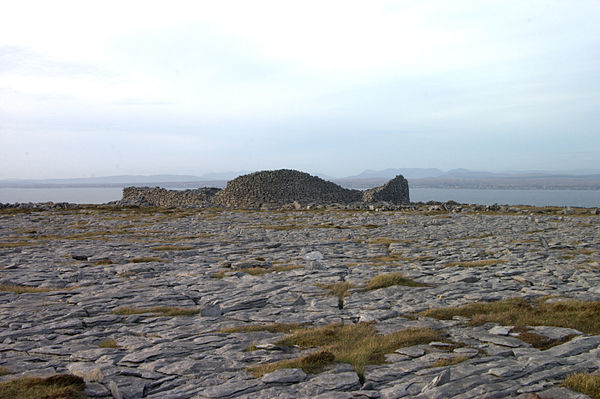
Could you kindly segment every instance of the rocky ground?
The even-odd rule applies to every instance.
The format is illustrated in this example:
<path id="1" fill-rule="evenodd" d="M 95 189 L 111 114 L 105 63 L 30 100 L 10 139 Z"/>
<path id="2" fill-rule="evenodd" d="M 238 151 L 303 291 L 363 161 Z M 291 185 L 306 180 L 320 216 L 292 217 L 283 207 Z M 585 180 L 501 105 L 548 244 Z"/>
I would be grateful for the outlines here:
<path id="1" fill-rule="evenodd" d="M 507 327 L 492 323 L 474 326 L 465 318 L 439 320 L 423 316 L 423 310 L 517 297 L 559 302 L 564 298 L 600 301 L 600 217 L 589 212 L 571 215 L 534 213 L 450 212 L 440 209 L 381 212 L 344 210 L 262 211 L 222 210 L 177 210 L 78 207 L 63 210 L 5 209 L 0 215 L 0 367 L 2 381 L 30 374 L 42 376 L 68 372 L 85 377 L 88 397 L 143 398 L 299 398 L 308 397 L 331 398 L 499 398 L 523 396 L 533 391 L 552 399 L 586 397 L 557 386 L 567 374 L 582 371 L 596 372 L 600 367 L 600 336 L 563 328 L 537 327 L 536 334 L 558 339 L 568 336 L 571 340 L 546 350 L 535 349 Z M 261 331 L 228 333 L 223 328 L 274 323 L 305 323 L 309 326 L 370 322 L 382 335 L 413 327 L 435 329 L 444 341 L 401 348 L 386 356 L 387 363 L 368 365 L 361 379 L 350 364 L 336 363 L 317 375 L 297 369 L 282 369 L 256 379 L 248 370 L 250 366 L 296 357 L 312 349 L 284 348 L 274 344 L 286 334 Z M 368 291 L 361 289 L 372 277 L 388 272 L 400 272 L 426 287 L 395 286 Z M 346 281 L 353 286 L 341 304 L 337 297 L 327 295 L 322 285 Z M 130 310 L 158 306 L 190 309 L 191 315 L 161 315 L 157 310 L 141 313 Z M 439 367 L 439 361 L 461 357 L 461 363 Z"/>

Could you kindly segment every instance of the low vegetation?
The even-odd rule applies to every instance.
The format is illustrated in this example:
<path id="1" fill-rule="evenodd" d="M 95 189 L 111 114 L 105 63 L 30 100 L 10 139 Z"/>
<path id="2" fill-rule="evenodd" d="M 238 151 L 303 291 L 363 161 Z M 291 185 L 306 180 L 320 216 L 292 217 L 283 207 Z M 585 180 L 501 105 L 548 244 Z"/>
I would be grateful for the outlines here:
<path id="1" fill-rule="evenodd" d="M 212 278 L 216 278 L 220 279 L 224 278 L 228 270 L 222 269 L 216 272 L 211 275 Z"/>
<path id="2" fill-rule="evenodd" d="M 98 344 L 98 347 L 103 348 L 110 348 L 119 349 L 120 347 L 116 342 L 115 340 L 111 338 L 112 339 L 106 339 L 102 341 Z"/>
<path id="3" fill-rule="evenodd" d="M 6 382 L 0 383 L 0 396 L 4 399 L 84 399 L 85 384 L 83 378 L 68 374 L 59 374 L 47 378 L 25 377 L 12 380 Z"/>
<path id="4" fill-rule="evenodd" d="M 372 325 L 367 323 L 349 324 L 332 324 L 328 326 L 296 329 L 291 335 L 280 340 L 275 344 L 288 347 L 317 348 L 316 354 L 288 360 L 260 365 L 249 369 L 257 377 L 281 368 L 301 368 L 305 371 L 313 373 L 334 362 L 348 363 L 352 365 L 362 380 L 364 376 L 364 367 L 369 364 L 380 364 L 385 362 L 385 354 L 394 352 L 398 348 L 428 343 L 440 339 L 439 332 L 427 328 L 401 330 L 387 335 L 380 335 Z"/>
<path id="5" fill-rule="evenodd" d="M 344 303 L 344 299 L 348 294 L 349 290 L 354 286 L 349 282 L 346 281 L 342 282 L 333 283 L 325 284 L 317 284 L 318 287 L 322 288 L 327 291 L 328 295 L 337 296 L 338 298 L 338 308 L 343 310 Z"/>
<path id="6" fill-rule="evenodd" d="M 54 289 L 46 287 L 33 287 L 18 285 L 4 284 L 0 284 L 0 291 L 8 292 L 12 292 L 17 294 L 30 293 L 50 292 Z"/>
<path id="7" fill-rule="evenodd" d="M 271 324 L 251 325 L 245 325 L 227 328 L 220 330 L 220 332 L 227 333 L 254 332 L 261 331 L 265 331 L 275 333 L 289 333 L 304 327 L 304 324 L 290 323 L 269 323 Z"/>
<path id="8" fill-rule="evenodd" d="M 589 396 L 593 399 L 600 399 L 600 375 L 595 375 L 587 373 L 576 373 L 574 374 L 568 375 L 564 382 L 563 381 L 562 386 Z"/>
<path id="9" fill-rule="evenodd" d="M 195 315 L 199 313 L 199 309 L 193 309 L 177 307 L 167 306 L 157 306 L 155 307 L 142 308 L 132 307 L 120 307 L 113 310 L 112 314 L 122 315 L 126 315 L 145 314 L 149 313 L 154 314 L 158 316 L 188 316 Z"/>
<path id="10" fill-rule="evenodd" d="M 433 367 L 443 367 L 458 364 L 469 359 L 469 356 L 464 355 L 460 355 L 455 357 L 446 359 L 440 359 L 434 362 Z"/>
<path id="11" fill-rule="evenodd" d="M 422 312 L 422 315 L 439 319 L 449 320 L 454 316 L 462 316 L 470 318 L 472 325 L 481 325 L 488 322 L 494 322 L 503 325 L 515 326 L 516 331 L 526 332 L 528 326 L 549 326 L 573 328 L 587 334 L 600 335 L 600 301 L 585 301 L 569 300 L 554 302 L 547 302 L 545 298 L 532 303 L 520 298 L 515 298 L 495 302 L 479 302 L 457 307 L 433 309 Z M 536 337 L 524 335 L 525 339 L 537 339 Z"/>
<path id="12" fill-rule="evenodd" d="M 13 374 L 12 370 L 6 367 L 2 366 L 0 366 L 0 376 L 3 376 Z"/>
<path id="13" fill-rule="evenodd" d="M 166 245 L 162 245 L 150 248 L 154 251 L 180 251 L 191 250 L 195 248 L 196 247 L 190 246 L 186 246 Z"/>
<path id="14" fill-rule="evenodd" d="M 129 262 L 134 263 L 148 263 L 155 262 L 164 263 L 167 261 L 163 259 L 158 257 L 140 257 L 138 258 L 134 258 L 129 260 Z"/>
<path id="15" fill-rule="evenodd" d="M 94 261 L 94 265 L 98 266 L 103 265 L 110 265 L 115 263 L 110 259 L 101 259 L 95 262 Z"/>
<path id="16" fill-rule="evenodd" d="M 427 284 L 419 283 L 409 278 L 398 272 L 383 274 L 375 277 L 368 281 L 366 285 L 365 290 L 373 290 L 397 285 L 413 287 L 427 287 Z"/>
<path id="17" fill-rule="evenodd" d="M 303 268 L 305 267 L 301 265 L 276 265 L 271 267 L 261 267 L 259 266 L 234 270 L 240 272 L 256 276 L 264 275 L 264 274 L 276 272 L 283 272 Z M 222 269 L 212 274 L 212 278 L 223 278 L 228 271 L 233 271 L 230 269 Z"/>

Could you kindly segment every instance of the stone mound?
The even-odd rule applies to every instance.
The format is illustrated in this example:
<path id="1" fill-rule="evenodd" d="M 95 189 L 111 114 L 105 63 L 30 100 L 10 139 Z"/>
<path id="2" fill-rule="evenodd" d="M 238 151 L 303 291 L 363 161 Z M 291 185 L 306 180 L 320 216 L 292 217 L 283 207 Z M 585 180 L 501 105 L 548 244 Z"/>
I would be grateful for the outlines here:
<path id="1" fill-rule="evenodd" d="M 402 176 L 400 175 L 389 181 L 385 185 L 366 190 L 363 193 L 363 202 L 390 202 L 396 204 L 409 204 L 409 189 L 407 180 Z"/>
<path id="2" fill-rule="evenodd" d="M 336 184 L 306 173 L 294 170 L 283 169 L 272 171 L 261 171 L 238 177 L 227 183 L 226 187 L 215 195 L 211 200 L 216 204 L 224 207 L 243 208 L 277 207 L 295 202 L 304 205 L 311 203 L 327 204 L 336 203 L 344 204 L 362 201 L 363 193 L 358 190 L 346 189 Z"/>

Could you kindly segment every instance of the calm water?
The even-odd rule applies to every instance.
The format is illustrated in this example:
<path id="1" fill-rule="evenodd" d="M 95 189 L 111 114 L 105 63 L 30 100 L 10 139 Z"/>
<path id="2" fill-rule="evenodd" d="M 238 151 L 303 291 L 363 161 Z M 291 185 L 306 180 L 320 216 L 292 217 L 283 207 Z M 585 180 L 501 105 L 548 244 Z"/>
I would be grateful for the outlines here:
<path id="1" fill-rule="evenodd" d="M 410 188 L 411 202 L 442 201 L 453 200 L 460 203 L 474 203 L 487 205 L 495 203 L 512 205 L 561 206 L 600 207 L 600 190 L 499 190 Z M 0 188 L 0 203 L 31 202 L 64 202 L 98 204 L 121 199 L 122 188 Z"/>

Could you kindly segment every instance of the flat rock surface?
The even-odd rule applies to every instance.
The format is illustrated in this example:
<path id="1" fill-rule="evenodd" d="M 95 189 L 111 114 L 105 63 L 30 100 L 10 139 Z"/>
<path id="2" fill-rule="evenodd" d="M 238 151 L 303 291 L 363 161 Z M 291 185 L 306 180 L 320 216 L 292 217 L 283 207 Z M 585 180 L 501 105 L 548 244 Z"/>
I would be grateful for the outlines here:
<path id="1" fill-rule="evenodd" d="M 565 328 L 531 326 L 533 332 L 554 339 L 570 340 L 546 350 L 535 349 L 511 332 L 512 326 L 495 325 L 471 326 L 466 319 L 434 320 L 419 314 L 427 309 L 517 297 L 532 299 L 546 297 L 600 300 L 600 216 L 590 214 L 586 216 L 395 211 L 387 212 L 347 210 L 257 211 L 207 209 L 183 210 L 86 207 L 51 211 L 35 210 L 0 214 L 0 366 L 11 373 L 0 377 L 0 382 L 25 375 L 46 376 L 67 371 L 86 378 L 88 397 L 157 398 L 300 398 L 304 397 L 363 398 L 501 398 L 548 392 L 564 397 L 585 397 L 557 387 L 567 374 L 582 371 L 597 372 L 600 367 L 600 337 Z M 227 327 L 274 323 L 304 323 L 311 326 L 368 321 L 383 335 L 414 326 L 433 328 L 461 347 L 448 347 L 443 343 L 404 348 L 386 356 L 387 363 L 367 366 L 362 381 L 350 365 L 336 364 L 318 375 L 291 368 L 256 378 L 246 370 L 251 366 L 298 357 L 303 349 L 283 349 L 274 344 L 285 334 L 262 331 L 230 333 L 220 331 Z M 342 304 L 319 286 L 346 281 L 359 288 L 376 275 L 397 271 L 424 285 L 420 287 L 395 286 L 371 291 L 352 289 Z M 177 307 L 193 311 L 188 316 L 162 313 L 155 307 Z M 434 368 L 435 362 L 462 356 L 462 363 Z M 31 292 L 13 292 L 12 286 L 29 287 Z"/>

